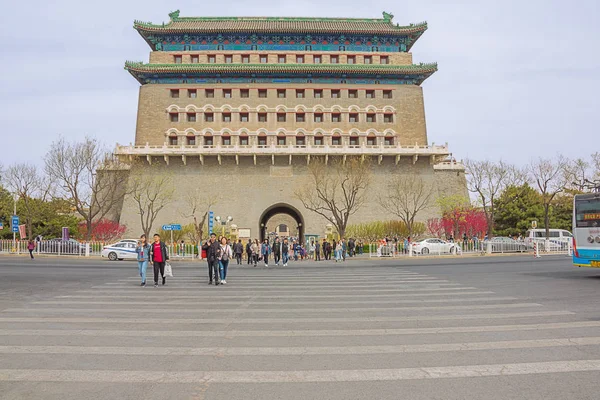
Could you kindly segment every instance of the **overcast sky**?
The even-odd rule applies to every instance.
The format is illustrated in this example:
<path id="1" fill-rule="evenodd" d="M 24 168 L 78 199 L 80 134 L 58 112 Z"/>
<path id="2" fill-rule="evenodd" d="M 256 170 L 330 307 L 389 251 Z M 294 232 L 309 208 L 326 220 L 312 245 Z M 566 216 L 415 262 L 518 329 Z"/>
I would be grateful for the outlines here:
<path id="1" fill-rule="evenodd" d="M 383 10 L 395 15 L 394 21 L 403 25 L 427 20 L 430 27 L 412 49 L 415 63 L 438 61 L 440 70 L 424 83 L 429 142 L 448 143 L 456 158 L 502 159 L 525 165 L 532 157 L 553 155 L 560 152 L 570 157 L 587 156 L 600 148 L 600 2 L 596 0 L 575 0 L 571 2 L 548 0 L 457 1 L 433 0 L 402 2 L 338 0 L 334 1 L 187 1 L 171 2 L 147 0 L 85 2 L 79 1 L 37 1 L 3 3 L 4 18 L 0 27 L 2 42 L 0 113 L 2 124 L 2 165 L 23 161 L 40 163 L 51 142 L 61 135 L 73 140 L 88 135 L 98 138 L 111 147 L 116 143 L 127 144 L 134 139 L 139 84 L 122 68 L 125 60 L 148 60 L 149 47 L 132 27 L 134 19 L 159 23 L 168 20 L 168 13 L 179 7 L 182 16 L 295 16 L 380 18 Z"/>

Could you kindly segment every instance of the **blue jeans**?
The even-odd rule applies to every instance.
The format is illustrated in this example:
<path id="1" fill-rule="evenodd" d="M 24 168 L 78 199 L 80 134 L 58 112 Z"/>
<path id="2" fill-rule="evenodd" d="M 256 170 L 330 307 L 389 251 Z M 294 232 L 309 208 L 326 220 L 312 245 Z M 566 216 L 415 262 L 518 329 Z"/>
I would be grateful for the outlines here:
<path id="1" fill-rule="evenodd" d="M 282 262 L 284 265 L 288 263 L 289 257 L 288 253 L 286 251 L 284 254 L 283 252 L 282 258 Z"/>
<path id="2" fill-rule="evenodd" d="M 146 272 L 148 264 L 148 260 L 144 260 L 146 261 L 138 261 L 139 274 L 142 280 L 142 283 L 146 282 Z"/>
<path id="3" fill-rule="evenodd" d="M 227 269 L 229 262 L 229 260 L 220 260 L 219 262 L 219 266 L 220 276 L 221 280 L 225 280 L 227 275 Z"/>
<path id="4" fill-rule="evenodd" d="M 341 260 L 342 258 L 342 250 L 336 250 L 336 254 L 335 256 L 336 260 Z"/>

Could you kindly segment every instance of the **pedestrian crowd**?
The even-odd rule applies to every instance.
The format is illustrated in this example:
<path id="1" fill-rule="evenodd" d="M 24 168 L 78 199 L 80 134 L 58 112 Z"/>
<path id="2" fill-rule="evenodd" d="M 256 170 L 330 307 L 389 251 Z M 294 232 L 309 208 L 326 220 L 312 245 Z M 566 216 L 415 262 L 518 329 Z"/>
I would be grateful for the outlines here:
<path id="1" fill-rule="evenodd" d="M 267 238 L 261 243 L 258 239 L 250 240 L 244 245 L 240 239 L 232 244 L 230 240 L 223 236 L 217 237 L 216 233 L 211 233 L 210 238 L 203 243 L 201 247 L 203 255 L 205 254 L 208 270 L 208 285 L 223 285 L 227 283 L 227 274 L 230 260 L 235 259 L 237 264 L 241 266 L 244 262 L 255 267 L 261 263 L 268 268 L 271 259 L 275 266 L 287 267 L 290 260 L 298 261 L 307 260 L 319 261 L 324 260 L 335 260 L 335 262 L 343 262 L 348 257 L 353 257 L 357 254 L 362 254 L 363 246 L 362 242 L 351 239 L 347 240 L 343 238 L 338 241 L 334 240 L 330 242 L 325 238 L 322 242 L 313 239 L 305 245 L 295 240 L 290 241 L 287 237 L 282 240 L 277 236 L 271 243 Z M 151 261 L 153 266 L 155 288 L 162 280 L 162 285 L 166 285 L 166 270 L 171 269 L 168 264 L 169 256 L 166 244 L 161 239 L 160 235 L 155 234 L 153 243 L 148 243 L 146 236 L 142 235 L 138 241 L 136 250 L 141 286 L 146 286 L 146 269 Z M 183 252 L 185 247 L 183 240 L 178 248 L 179 254 Z"/>

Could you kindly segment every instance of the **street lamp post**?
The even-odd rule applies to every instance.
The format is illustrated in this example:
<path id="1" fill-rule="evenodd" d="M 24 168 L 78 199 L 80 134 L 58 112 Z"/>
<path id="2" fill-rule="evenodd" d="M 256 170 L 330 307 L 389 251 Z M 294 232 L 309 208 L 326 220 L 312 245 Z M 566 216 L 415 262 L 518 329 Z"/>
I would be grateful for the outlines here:
<path id="1" fill-rule="evenodd" d="M 228 215 L 224 221 L 220 216 L 216 216 L 215 219 L 217 222 L 221 224 L 222 228 L 222 235 L 220 236 L 225 236 L 225 226 L 230 223 L 233 219 L 233 217 Z"/>

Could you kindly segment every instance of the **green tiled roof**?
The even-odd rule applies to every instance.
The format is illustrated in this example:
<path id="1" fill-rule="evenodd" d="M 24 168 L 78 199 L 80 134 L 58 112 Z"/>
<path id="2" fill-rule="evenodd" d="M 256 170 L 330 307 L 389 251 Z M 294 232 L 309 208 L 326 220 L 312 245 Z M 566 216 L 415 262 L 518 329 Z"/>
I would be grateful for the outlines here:
<path id="1" fill-rule="evenodd" d="M 422 34 L 427 28 L 427 23 L 412 24 L 408 26 L 400 26 L 392 22 L 393 15 L 383 12 L 384 18 L 378 19 L 343 18 L 297 18 L 275 17 L 179 17 L 179 10 L 169 14 L 170 22 L 161 24 L 154 24 L 150 22 L 134 21 L 134 28 L 141 32 L 188 33 L 198 32 L 205 33 L 230 32 L 256 32 L 273 33 L 278 32 L 301 33 L 353 33 L 399 35 Z"/>
<path id="2" fill-rule="evenodd" d="M 437 63 L 405 65 L 350 64 L 148 64 L 141 62 L 126 61 L 125 65 L 125 69 L 131 72 L 156 73 L 249 73 L 319 73 L 362 74 L 367 73 L 381 75 L 418 74 L 425 74 L 429 75 L 437 71 Z"/>

